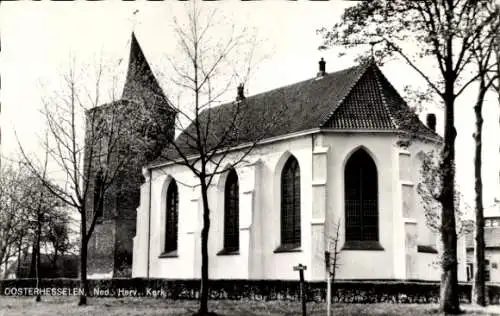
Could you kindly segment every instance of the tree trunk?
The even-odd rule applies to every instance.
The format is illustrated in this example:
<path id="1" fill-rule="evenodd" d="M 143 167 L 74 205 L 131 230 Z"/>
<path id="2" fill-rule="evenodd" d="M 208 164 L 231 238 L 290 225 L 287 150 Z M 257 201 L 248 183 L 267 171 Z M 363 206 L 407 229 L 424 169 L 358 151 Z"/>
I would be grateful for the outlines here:
<path id="1" fill-rule="evenodd" d="M 23 235 L 21 235 L 20 238 L 18 246 L 18 254 L 17 263 L 16 274 L 16 278 L 19 278 L 20 276 L 21 265 L 22 255 L 21 250 L 22 252 L 22 245 Z"/>
<path id="2" fill-rule="evenodd" d="M 37 248 L 36 257 L 36 288 L 39 289 L 40 287 L 40 261 L 41 263 L 40 254 L 40 245 L 41 235 L 42 219 L 42 215 L 38 209 L 37 216 L 37 222 L 36 243 L 36 250 Z M 41 296 L 38 290 L 35 300 L 36 302 L 40 302 L 41 300 Z"/>
<path id="3" fill-rule="evenodd" d="M 498 32 L 496 38 L 495 47 L 496 47 L 497 67 L 497 75 L 499 79 L 500 77 L 500 62 L 497 61 L 500 61 L 500 32 Z M 497 85 L 496 85 L 498 97 L 499 106 L 500 104 L 500 80 L 497 80 Z M 500 124 L 500 116 L 499 118 L 499 126 Z M 500 178 L 500 174 L 499 172 L 499 176 Z"/>
<path id="4" fill-rule="evenodd" d="M 456 130 L 454 126 L 454 101 L 453 80 L 447 80 L 445 104 L 445 124 L 444 147 L 441 155 L 442 187 L 439 200 L 442 206 L 441 227 L 441 239 L 443 247 L 443 252 L 441 260 L 442 271 L 440 289 L 440 308 L 442 312 L 450 314 L 456 314 L 460 313 L 458 294 L 457 265 L 457 240 L 455 216 L 455 148 Z"/>
<path id="5" fill-rule="evenodd" d="M 32 249 L 30 266 L 29 273 L 29 278 L 34 278 L 36 275 L 36 249 L 37 251 L 36 244 L 36 236 L 33 236 L 32 241 Z"/>
<path id="6" fill-rule="evenodd" d="M 82 210 L 81 223 L 81 236 L 80 259 L 80 289 L 81 293 L 80 293 L 78 305 L 86 305 L 87 303 L 88 288 L 87 271 L 87 249 L 86 226 L 86 212 Z"/>
<path id="7" fill-rule="evenodd" d="M 52 260 L 52 267 L 54 270 L 54 272 L 56 268 L 57 270 L 57 264 L 58 252 L 57 247 L 54 247 L 54 254 Z"/>
<path id="8" fill-rule="evenodd" d="M 8 261 L 5 261 L 4 265 L 3 278 L 3 279 L 7 279 L 8 275 L 8 270 L 9 266 L 8 265 Z M 1 267 L 1 263 L 0 265 Z"/>
<path id="9" fill-rule="evenodd" d="M 4 266 L 3 275 L 3 279 L 7 279 L 8 275 L 9 264 L 9 260 L 11 257 L 11 252 L 10 248 L 12 247 L 8 247 L 6 251 L 4 253 L 4 261 L 5 259 Z M 1 262 L 0 264 L 0 272 L 1 270 Z"/>
<path id="10" fill-rule="evenodd" d="M 209 279 L 208 270 L 208 241 L 210 225 L 210 211 L 208 201 L 208 188 L 203 177 L 201 177 L 201 190 L 203 205 L 203 226 L 201 234 L 201 249 L 202 255 L 201 274 L 200 297 L 200 305 L 198 313 L 196 315 L 202 316 L 203 315 L 215 315 L 208 312 L 208 296 L 209 288 L 208 283 Z"/>
<path id="11" fill-rule="evenodd" d="M 474 166 L 475 180 L 475 201 L 476 205 L 474 237 L 475 237 L 474 254 L 474 274 L 471 298 L 472 304 L 483 306 L 486 306 L 485 289 L 485 259 L 484 220 L 484 211 L 482 198 L 483 194 L 482 173 L 481 175 L 482 157 L 482 128 L 483 124 L 482 109 L 484 98 L 485 89 L 483 80 L 480 85 L 480 90 L 476 104 L 474 108 L 476 123 L 476 130 L 474 134 L 475 148 Z"/>

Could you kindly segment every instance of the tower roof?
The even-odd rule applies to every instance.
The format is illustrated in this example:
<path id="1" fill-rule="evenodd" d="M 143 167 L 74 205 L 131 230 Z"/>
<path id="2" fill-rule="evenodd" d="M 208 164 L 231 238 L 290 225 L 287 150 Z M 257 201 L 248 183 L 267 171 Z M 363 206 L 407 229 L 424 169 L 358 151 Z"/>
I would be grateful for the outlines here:
<path id="1" fill-rule="evenodd" d="M 167 102 L 167 100 L 147 61 L 134 33 L 132 33 L 131 42 L 129 62 L 126 79 L 123 90 L 122 99 L 140 102 L 144 102 L 148 104 L 154 104 L 157 102 Z"/>

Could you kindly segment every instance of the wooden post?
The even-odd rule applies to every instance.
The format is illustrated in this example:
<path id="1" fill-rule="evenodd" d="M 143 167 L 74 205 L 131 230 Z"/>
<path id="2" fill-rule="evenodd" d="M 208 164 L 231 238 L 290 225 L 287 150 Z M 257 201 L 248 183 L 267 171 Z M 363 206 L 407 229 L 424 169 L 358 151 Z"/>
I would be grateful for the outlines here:
<path id="1" fill-rule="evenodd" d="M 307 266 L 300 264 L 298 265 L 293 267 L 294 271 L 299 271 L 300 283 L 300 292 L 302 304 L 302 316 L 306 316 L 306 301 L 304 283 L 304 270 L 308 269 L 307 268 Z"/>
<path id="2" fill-rule="evenodd" d="M 331 279 L 330 262 L 330 254 L 329 247 L 330 243 L 328 242 L 327 252 L 326 250 L 325 253 L 325 265 L 326 269 L 327 285 L 326 297 L 327 309 L 327 316 L 331 316 Z"/>
<path id="3" fill-rule="evenodd" d="M 331 277 L 329 273 L 327 276 L 327 298 L 326 296 L 327 304 L 327 316 L 330 316 L 331 314 Z"/>

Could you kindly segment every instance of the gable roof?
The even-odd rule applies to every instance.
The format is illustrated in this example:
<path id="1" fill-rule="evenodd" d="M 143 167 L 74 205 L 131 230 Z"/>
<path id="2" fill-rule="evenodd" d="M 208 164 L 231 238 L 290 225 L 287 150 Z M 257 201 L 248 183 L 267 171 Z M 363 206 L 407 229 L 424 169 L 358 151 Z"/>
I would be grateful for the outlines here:
<path id="1" fill-rule="evenodd" d="M 356 66 L 286 86 L 245 98 L 240 102 L 231 102 L 202 111 L 198 118 L 201 126 L 208 129 L 210 133 L 206 142 L 208 148 L 230 132 L 235 135 L 228 137 L 223 145 L 230 147 L 317 128 L 344 130 L 365 130 L 402 131 L 436 139 L 440 138 L 437 134 L 425 126 L 388 81 L 377 66 L 373 63 Z M 198 154 L 193 148 L 195 139 L 189 135 L 196 135 L 196 126 L 192 124 L 176 138 L 176 144 L 185 155 Z M 173 159 L 179 156 L 175 149 L 170 148 L 163 154 Z"/>

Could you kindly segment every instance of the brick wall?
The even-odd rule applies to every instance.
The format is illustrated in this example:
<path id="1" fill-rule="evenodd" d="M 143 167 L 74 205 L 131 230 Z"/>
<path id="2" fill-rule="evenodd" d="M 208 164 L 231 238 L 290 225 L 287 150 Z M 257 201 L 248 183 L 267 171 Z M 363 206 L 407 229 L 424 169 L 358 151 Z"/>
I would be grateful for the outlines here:
<path id="1" fill-rule="evenodd" d="M 107 105 L 93 109 L 87 113 L 87 140 L 90 138 L 90 117 L 94 115 L 95 122 L 110 115 L 116 115 L 116 106 L 120 108 L 119 117 L 126 126 L 126 134 L 119 139 L 118 145 L 112 153 L 109 169 L 118 172 L 113 182 L 105 193 L 103 208 L 103 216 L 98 221 L 95 227 L 95 231 L 89 243 L 88 264 L 88 275 L 104 273 L 122 277 L 131 276 L 132 255 L 133 249 L 132 241 L 135 234 L 136 210 L 139 205 L 140 193 L 140 186 L 143 182 L 142 167 L 158 157 L 162 149 L 166 147 L 174 135 L 173 123 L 175 115 L 166 104 L 150 108 L 157 115 L 151 115 L 159 118 L 155 122 L 161 127 L 152 135 L 148 135 L 149 142 L 143 142 L 144 138 L 143 131 L 148 130 L 148 121 L 143 119 L 140 105 L 129 101 L 118 101 Z M 95 148 L 94 156 L 90 157 L 89 142 L 87 141 L 85 162 L 92 161 L 92 165 L 89 175 L 89 188 L 87 196 L 87 221 L 90 225 L 91 216 L 94 212 L 94 181 L 98 168 L 103 165 L 98 162 L 106 152 L 97 153 L 99 149 Z M 126 162 L 124 167 L 116 168 L 124 161 Z"/>
<path id="2" fill-rule="evenodd" d="M 87 264 L 89 275 L 96 274 L 109 273 L 113 271 L 114 265 L 114 255 L 115 233 L 115 228 L 114 221 L 110 220 L 106 220 L 96 225 L 94 232 L 89 243 Z"/>

